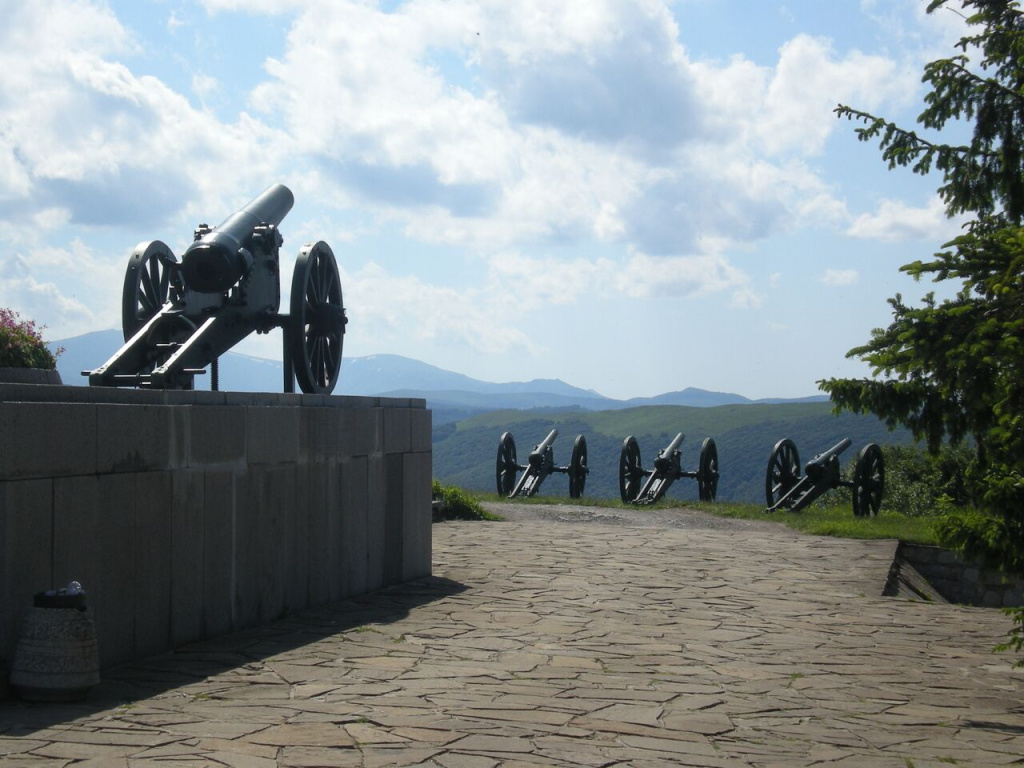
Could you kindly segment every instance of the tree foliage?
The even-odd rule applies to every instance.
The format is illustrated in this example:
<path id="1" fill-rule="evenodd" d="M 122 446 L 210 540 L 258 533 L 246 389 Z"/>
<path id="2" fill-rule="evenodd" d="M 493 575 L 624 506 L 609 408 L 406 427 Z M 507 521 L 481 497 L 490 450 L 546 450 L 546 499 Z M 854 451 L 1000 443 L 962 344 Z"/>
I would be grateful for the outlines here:
<path id="1" fill-rule="evenodd" d="M 1009 0 L 932 0 L 927 11 L 961 8 L 971 32 L 956 43 L 957 55 L 927 64 L 922 81 L 931 87 L 917 122 L 927 131 L 966 125 L 972 132 L 967 144 L 947 144 L 925 138 L 878 117 L 841 105 L 836 114 L 864 124 L 856 130 L 860 141 L 877 140 L 889 168 L 906 167 L 921 175 L 935 169 L 944 175 L 938 191 L 950 216 L 971 216 L 964 233 L 947 244 L 929 261 L 915 261 L 900 268 L 916 280 L 924 278 L 957 286 L 954 297 L 939 301 L 930 293 L 918 307 L 906 304 L 900 295 L 890 300 L 894 316 L 888 328 L 874 330 L 868 343 L 847 353 L 872 365 L 874 379 L 831 379 L 820 383 L 838 408 L 877 414 L 891 425 L 906 425 L 935 452 L 946 440 L 955 444 L 970 438 L 978 452 L 967 480 L 974 484 L 987 514 L 951 514 L 943 518 L 939 532 L 946 542 L 984 557 L 1011 572 L 1024 573 L 1024 135 L 1024 15 L 1018 2 Z M 1024 626 L 1023 609 L 1015 617 Z"/>

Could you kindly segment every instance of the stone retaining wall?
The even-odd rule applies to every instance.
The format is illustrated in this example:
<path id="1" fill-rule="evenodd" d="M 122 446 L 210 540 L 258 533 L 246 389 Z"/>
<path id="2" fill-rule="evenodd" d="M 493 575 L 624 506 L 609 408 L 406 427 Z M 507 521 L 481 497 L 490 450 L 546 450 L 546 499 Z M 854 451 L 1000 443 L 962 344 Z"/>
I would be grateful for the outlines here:
<path id="1" fill-rule="evenodd" d="M 987 607 L 1007 607 L 1024 605 L 1024 582 L 1018 579 L 1005 579 L 1000 571 L 983 567 L 980 563 L 969 561 L 960 553 L 937 547 L 901 542 L 896 559 L 907 560 L 948 602 Z"/>
<path id="2" fill-rule="evenodd" d="M 0 667 L 6 668 L 34 593 L 80 581 L 96 620 L 101 666 L 107 666 L 275 619 L 288 612 L 371 591 L 431 573 L 431 418 L 423 400 L 218 392 L 168 392 L 56 386 L 0 385 Z"/>

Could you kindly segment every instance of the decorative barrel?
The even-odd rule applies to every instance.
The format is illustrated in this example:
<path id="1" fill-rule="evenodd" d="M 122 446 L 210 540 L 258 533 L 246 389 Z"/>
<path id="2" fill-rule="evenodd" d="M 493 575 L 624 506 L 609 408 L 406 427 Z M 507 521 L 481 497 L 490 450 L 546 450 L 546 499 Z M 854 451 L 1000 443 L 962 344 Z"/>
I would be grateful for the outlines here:
<path id="1" fill-rule="evenodd" d="M 31 701 L 71 701 L 84 699 L 91 688 L 100 683 L 98 651 L 94 624 L 85 601 L 85 592 L 78 590 L 61 590 L 36 594 L 33 607 L 28 609 L 11 664 L 10 683 L 24 699 Z"/>

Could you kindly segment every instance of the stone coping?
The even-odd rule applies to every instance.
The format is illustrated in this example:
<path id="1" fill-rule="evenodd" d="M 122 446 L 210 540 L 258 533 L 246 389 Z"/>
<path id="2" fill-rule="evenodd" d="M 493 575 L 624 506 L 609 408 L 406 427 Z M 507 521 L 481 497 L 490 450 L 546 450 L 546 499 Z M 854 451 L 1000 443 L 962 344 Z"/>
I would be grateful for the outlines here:
<path id="1" fill-rule="evenodd" d="M 403 408 L 426 409 L 426 400 L 419 398 L 398 398 L 343 395 L 328 395 L 196 390 L 161 390 L 109 387 L 25 384 L 0 384 L 0 402 L 33 402 L 158 405 L 219 405 L 352 408 Z"/>

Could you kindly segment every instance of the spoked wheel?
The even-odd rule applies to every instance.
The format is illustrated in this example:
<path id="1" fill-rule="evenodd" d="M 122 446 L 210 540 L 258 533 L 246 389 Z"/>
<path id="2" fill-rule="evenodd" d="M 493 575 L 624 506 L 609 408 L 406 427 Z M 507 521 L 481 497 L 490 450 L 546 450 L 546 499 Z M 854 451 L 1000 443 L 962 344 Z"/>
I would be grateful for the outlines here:
<path id="1" fill-rule="evenodd" d="M 124 340 L 128 341 L 158 312 L 168 300 L 180 294 L 181 284 L 178 261 L 168 246 L 161 241 L 152 241 L 139 244 L 130 256 L 123 287 L 122 310 L 122 323 Z"/>
<path id="2" fill-rule="evenodd" d="M 515 443 L 511 432 L 504 432 L 500 438 L 496 462 L 496 483 L 498 495 L 509 496 L 514 489 L 518 467 Z"/>
<path id="3" fill-rule="evenodd" d="M 884 461 L 882 452 L 878 444 L 870 443 L 862 449 L 855 467 L 853 490 L 853 512 L 856 517 L 875 517 L 879 511 L 884 489 Z"/>
<path id="4" fill-rule="evenodd" d="M 589 470 L 587 464 L 587 445 L 584 435 L 578 435 L 574 442 L 568 469 L 569 485 L 569 493 L 571 498 L 577 499 L 582 497 Z"/>
<path id="5" fill-rule="evenodd" d="M 800 474 L 800 464 L 798 451 L 794 442 L 788 438 L 779 441 L 774 447 L 770 457 L 766 475 L 766 502 L 768 507 L 772 507 L 783 496 L 798 482 Z"/>
<path id="6" fill-rule="evenodd" d="M 636 440 L 632 435 L 624 440 L 620 454 L 619 471 L 619 479 L 620 497 L 622 501 L 628 503 L 635 500 L 641 488 L 644 475 L 641 463 L 640 449 Z"/>
<path id="7" fill-rule="evenodd" d="M 712 438 L 706 438 L 703 442 L 700 452 L 697 478 L 700 501 L 715 502 L 719 477 L 717 448 L 715 442 Z"/>
<path id="8" fill-rule="evenodd" d="M 291 329 L 290 345 L 295 374 L 302 392 L 309 394 L 331 394 L 337 382 L 341 364 L 344 332 L 347 320 L 343 306 L 339 272 L 333 252 L 324 241 L 305 245 L 300 251 L 294 268 L 290 299 Z"/>

